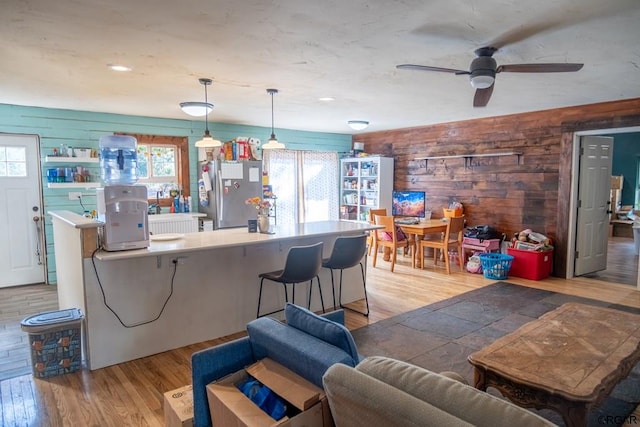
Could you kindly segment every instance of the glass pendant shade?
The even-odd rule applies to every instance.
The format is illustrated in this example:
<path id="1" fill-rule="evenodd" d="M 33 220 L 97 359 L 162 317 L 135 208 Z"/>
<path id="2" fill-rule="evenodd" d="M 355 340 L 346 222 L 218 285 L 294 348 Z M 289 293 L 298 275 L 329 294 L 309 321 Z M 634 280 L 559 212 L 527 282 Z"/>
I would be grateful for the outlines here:
<path id="1" fill-rule="evenodd" d="M 221 147 L 222 145 L 221 141 L 213 138 L 210 134 L 208 127 L 208 114 L 209 110 L 208 107 L 210 104 L 212 108 L 214 106 L 208 102 L 207 95 L 207 86 L 212 84 L 212 79 L 202 78 L 198 80 L 205 87 L 205 101 L 202 105 L 206 106 L 205 111 L 205 132 L 202 138 L 195 143 L 195 146 L 199 148 L 212 148 Z"/>
<path id="2" fill-rule="evenodd" d="M 277 149 L 281 149 L 285 148 L 285 145 L 277 140 L 274 131 L 274 111 L 273 98 L 274 94 L 278 93 L 278 89 L 267 89 L 267 93 L 271 94 L 271 110 L 272 114 L 271 127 L 271 133 L 270 138 L 267 142 L 261 146 L 262 150 Z"/>
<path id="3" fill-rule="evenodd" d="M 202 148 L 212 148 L 221 147 L 222 145 L 221 141 L 218 140 L 213 138 L 210 134 L 208 130 L 207 129 L 201 140 L 196 141 L 195 146 L 195 147 Z"/>
<path id="4" fill-rule="evenodd" d="M 263 144 L 261 148 L 264 150 L 265 149 L 280 149 L 285 148 L 285 145 L 277 140 L 278 139 L 274 137 L 276 136 L 272 134 L 270 139 L 266 142 L 268 143 Z"/>

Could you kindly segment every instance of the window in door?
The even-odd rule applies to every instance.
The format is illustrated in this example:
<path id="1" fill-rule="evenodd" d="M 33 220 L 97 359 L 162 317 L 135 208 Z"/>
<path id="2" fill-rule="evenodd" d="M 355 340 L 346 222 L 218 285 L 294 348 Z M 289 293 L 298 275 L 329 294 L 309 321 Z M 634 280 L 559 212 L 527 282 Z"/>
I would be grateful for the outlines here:
<path id="1" fill-rule="evenodd" d="M 27 177 L 26 152 L 26 148 L 17 146 L 0 146 L 0 177 Z"/>

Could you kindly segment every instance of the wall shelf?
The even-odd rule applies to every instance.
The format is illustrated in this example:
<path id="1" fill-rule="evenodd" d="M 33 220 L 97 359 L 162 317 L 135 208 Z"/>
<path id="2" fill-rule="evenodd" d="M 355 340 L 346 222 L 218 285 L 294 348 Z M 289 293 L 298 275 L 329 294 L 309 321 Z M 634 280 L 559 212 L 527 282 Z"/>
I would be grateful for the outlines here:
<path id="1" fill-rule="evenodd" d="M 523 154 L 520 152 L 500 152 L 496 153 L 470 154 L 435 156 L 419 157 L 414 160 L 424 160 L 426 164 L 429 160 L 448 159 L 463 158 L 465 163 L 465 169 L 469 167 L 472 159 L 474 158 L 489 157 L 517 156 L 517 164 L 520 165 L 520 158 Z"/>
<path id="2" fill-rule="evenodd" d="M 50 163 L 99 163 L 99 158 L 95 157 L 75 157 L 53 156 L 45 156 L 45 162 Z"/>
<path id="3" fill-rule="evenodd" d="M 71 182 L 67 183 L 47 183 L 47 188 L 83 188 L 87 189 L 100 187 L 102 185 L 98 182 Z"/>

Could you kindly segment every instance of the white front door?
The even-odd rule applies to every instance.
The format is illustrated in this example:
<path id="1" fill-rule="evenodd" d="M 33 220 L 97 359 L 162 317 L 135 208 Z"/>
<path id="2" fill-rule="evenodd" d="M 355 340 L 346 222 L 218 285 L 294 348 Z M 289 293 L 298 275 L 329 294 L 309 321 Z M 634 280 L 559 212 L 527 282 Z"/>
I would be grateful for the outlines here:
<path id="1" fill-rule="evenodd" d="M 0 283 L 0 287 L 39 283 L 44 282 L 45 272 L 43 241 L 43 218 L 40 193 L 39 141 L 36 135 L 20 135 L 0 134 L 0 206 Z"/>
<path id="2" fill-rule="evenodd" d="M 608 233 L 611 207 L 610 202 L 610 180 L 612 167 L 613 141 L 611 137 L 585 136 L 580 139 L 579 179 L 578 190 L 578 204 L 576 238 L 575 275 L 578 276 L 607 269 L 607 259 Z"/>

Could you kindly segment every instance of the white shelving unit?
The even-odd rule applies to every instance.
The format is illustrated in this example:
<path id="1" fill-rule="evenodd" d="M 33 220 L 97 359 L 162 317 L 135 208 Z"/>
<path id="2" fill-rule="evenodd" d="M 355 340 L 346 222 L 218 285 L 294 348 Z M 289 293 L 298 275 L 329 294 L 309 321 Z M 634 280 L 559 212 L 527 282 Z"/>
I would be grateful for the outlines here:
<path id="1" fill-rule="evenodd" d="M 341 159 L 340 192 L 340 218 L 344 220 L 368 221 L 370 209 L 386 208 L 388 213 L 391 214 L 392 197 L 394 173 L 394 162 L 393 158 L 377 156 L 349 158 Z"/>

